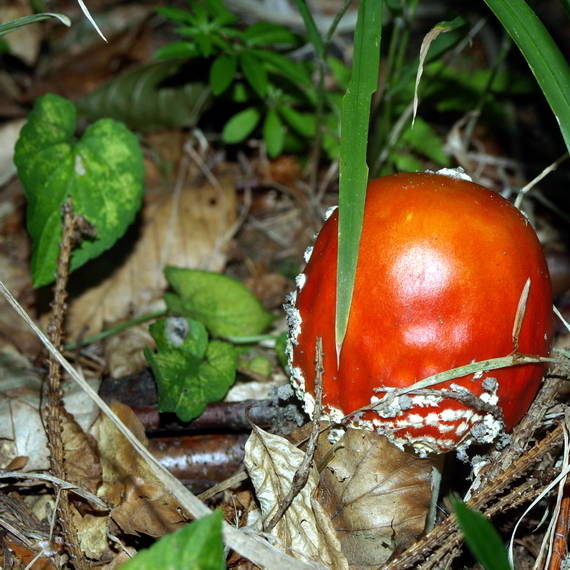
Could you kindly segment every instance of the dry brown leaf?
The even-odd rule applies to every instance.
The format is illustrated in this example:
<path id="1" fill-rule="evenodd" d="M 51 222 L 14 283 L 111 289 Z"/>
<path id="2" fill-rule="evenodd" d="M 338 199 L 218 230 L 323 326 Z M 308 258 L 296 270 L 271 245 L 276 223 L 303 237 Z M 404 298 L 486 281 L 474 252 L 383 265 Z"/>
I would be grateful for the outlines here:
<path id="1" fill-rule="evenodd" d="M 0 352 L 0 443 L 0 466 L 5 466 L 17 457 L 29 457 L 25 468 L 29 471 L 39 471 L 49 469 L 47 441 L 39 411 L 40 397 L 42 381 L 27 359 L 13 351 L 4 350 Z M 73 410 L 73 416 L 80 426 L 80 430 L 87 431 L 97 416 L 98 410 L 92 402 L 75 383 L 66 383 L 64 387 L 64 402 L 67 410 Z M 96 391 L 99 384 L 98 379 L 89 379 L 92 386 Z"/>
<path id="2" fill-rule="evenodd" d="M 101 482 L 101 467 L 97 447 L 93 437 L 82 430 L 82 429 L 70 413 L 66 412 L 62 414 L 62 436 L 65 453 L 65 468 L 67 481 L 93 493 L 95 493 Z"/>
<path id="3" fill-rule="evenodd" d="M 111 517 L 126 534 L 145 534 L 156 537 L 172 532 L 182 526 L 186 521 L 179 508 L 178 504 L 156 478 L 146 463 L 134 450 L 126 439 L 106 417 L 102 417 L 98 427 L 98 439 L 103 471 L 103 484 L 98 494 L 114 508 L 111 513 Z M 112 406 L 113 410 L 142 443 L 147 444 L 142 423 L 128 406 L 115 402 Z"/>
<path id="4" fill-rule="evenodd" d="M 395 550 L 404 549 L 424 531 L 432 494 L 431 486 L 432 470 L 442 459 L 436 458 L 420 459 L 395 447 L 384 437 L 366 430 L 349 429 L 338 443 L 333 444 L 328 441 L 328 431 L 320 435 L 315 459 L 318 466 L 326 459 L 326 464 L 322 467 L 319 491 L 319 500 L 330 516 L 349 564 L 355 568 L 379 568 Z"/>
<path id="5" fill-rule="evenodd" d="M 147 197 L 143 212 L 141 233 L 129 255 L 106 279 L 71 302 L 68 323 L 69 338 L 73 340 L 81 335 L 92 335 L 119 321 L 146 313 L 157 308 L 166 285 L 162 269 L 167 265 L 218 271 L 224 267 L 226 259 L 225 249 L 231 236 L 236 216 L 236 201 L 234 187 L 235 174 L 228 168 L 227 172 L 218 175 L 219 185 L 204 183 L 196 186 L 189 183 L 178 192 L 170 191 L 157 197 Z M 127 370 L 127 361 L 115 362 L 115 370 Z M 142 342 L 140 351 L 149 343 Z"/>
<path id="6" fill-rule="evenodd" d="M 300 559 L 309 559 L 317 561 L 331 569 L 348 569 L 348 564 L 342 552 L 330 520 L 314 496 L 318 481 L 318 473 L 313 466 L 306 485 L 296 497 L 272 532 L 292 555 Z M 285 439 L 255 427 L 245 447 L 244 464 L 255 488 L 264 520 L 271 519 L 289 491 L 296 471 L 303 459 L 304 453 Z"/>
<path id="7" fill-rule="evenodd" d="M 98 561 L 109 550 L 109 546 L 107 537 L 108 531 L 108 515 L 93 515 L 88 513 L 82 516 L 75 508 L 73 511 L 73 524 L 79 540 L 82 552 L 89 558 Z"/>
<path id="8" fill-rule="evenodd" d="M 104 351 L 104 356 L 110 373 L 113 378 L 121 378 L 134 374 L 148 366 L 148 363 L 143 351 L 144 347 L 154 347 L 154 342 L 149 332 L 148 323 L 132 327 L 118 334 L 111 337 L 105 342 Z"/>

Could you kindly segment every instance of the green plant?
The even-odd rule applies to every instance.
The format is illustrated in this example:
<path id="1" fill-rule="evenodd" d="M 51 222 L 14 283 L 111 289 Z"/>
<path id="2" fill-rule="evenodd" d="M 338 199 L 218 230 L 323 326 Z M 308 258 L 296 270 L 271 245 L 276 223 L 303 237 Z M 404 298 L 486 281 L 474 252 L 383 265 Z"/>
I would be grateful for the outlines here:
<path id="1" fill-rule="evenodd" d="M 126 570 L 152 570 L 156 568 L 168 568 L 172 570 L 222 570 L 226 568 L 222 532 L 223 515 L 221 510 L 216 510 L 211 514 L 203 517 L 185 526 L 179 530 L 163 537 L 149 548 L 141 551 L 129 561 L 121 566 Z"/>
<path id="2" fill-rule="evenodd" d="M 507 552 L 499 535 L 489 520 L 479 512 L 468 507 L 461 500 L 453 499 L 452 505 L 460 527 L 469 548 L 477 560 L 485 570 L 511 570 Z"/>
<path id="3" fill-rule="evenodd" d="M 125 126 L 110 119 L 103 119 L 88 127 L 79 140 L 75 140 L 76 122 L 76 109 L 73 103 L 57 95 L 47 94 L 37 99 L 16 145 L 14 161 L 27 198 L 27 227 L 32 239 L 32 279 L 35 287 L 49 284 L 54 280 L 62 233 L 62 206 L 69 201 L 74 214 L 80 218 L 83 230 L 82 240 L 73 251 L 70 270 L 74 270 L 112 246 L 132 222 L 141 204 L 143 189 L 143 169 L 142 154 L 137 139 Z"/>
<path id="4" fill-rule="evenodd" d="M 241 283 L 223 275 L 206 271 L 166 267 L 165 276 L 173 291 L 165 294 L 168 314 L 173 315 L 153 323 L 149 329 L 156 343 L 157 352 L 146 350 L 145 354 L 157 380 L 160 411 L 175 412 L 184 422 L 199 417 L 208 403 L 221 400 L 235 380 L 238 363 L 238 350 L 230 343 L 212 337 L 228 338 L 237 335 L 248 337 L 262 333 L 273 320 L 273 316 L 264 309 L 250 291 Z M 257 360 L 254 365 L 262 364 Z"/>
<path id="5" fill-rule="evenodd" d="M 269 156 L 277 156 L 284 150 L 299 150 L 309 145 L 317 130 L 318 110 L 323 107 L 322 119 L 328 129 L 323 140 L 323 148 L 333 157 L 337 151 L 336 127 L 338 112 L 338 98 L 331 94 L 325 96 L 314 87 L 311 78 L 314 64 L 310 62 L 296 61 L 290 57 L 291 51 L 301 45 L 301 39 L 285 27 L 267 22 L 259 22 L 241 30 L 235 16 L 226 8 L 221 0 L 202 0 L 192 3 L 188 11 L 167 7 L 157 8 L 160 14 L 177 25 L 176 32 L 185 39 L 163 46 L 156 54 L 161 58 L 201 59 L 208 63 L 208 82 L 215 97 L 229 99 L 238 111 L 226 121 L 222 134 L 223 141 L 228 144 L 235 144 L 243 141 L 260 127 Z"/>

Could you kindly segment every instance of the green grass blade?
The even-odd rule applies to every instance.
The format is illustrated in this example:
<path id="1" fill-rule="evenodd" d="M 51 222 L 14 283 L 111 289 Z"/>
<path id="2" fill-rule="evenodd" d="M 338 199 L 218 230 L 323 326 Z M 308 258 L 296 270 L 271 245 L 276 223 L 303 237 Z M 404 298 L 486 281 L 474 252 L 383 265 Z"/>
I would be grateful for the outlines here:
<path id="1" fill-rule="evenodd" d="M 69 19 L 66 15 L 57 13 L 40 13 L 23 17 L 1 24 L 0 25 L 0 37 L 17 30 L 22 27 L 51 18 L 54 18 L 58 20 L 63 24 L 69 27 L 71 23 Z"/>
<path id="2" fill-rule="evenodd" d="M 520 49 L 553 111 L 559 123 L 566 146 L 570 151 L 570 67 L 543 24 L 524 0 L 484 0 Z"/>
<path id="3" fill-rule="evenodd" d="M 485 570 L 512 570 L 508 560 L 508 554 L 500 537 L 490 521 L 479 512 L 468 507 L 461 500 L 453 500 L 452 503 L 459 525 L 469 548 L 475 557 Z"/>
<path id="4" fill-rule="evenodd" d="M 362 0 L 359 7 L 354 43 L 354 53 L 351 79 L 342 103 L 341 116 L 340 168 L 339 185 L 339 235 L 335 334 L 337 353 L 339 355 L 347 328 L 355 277 L 363 218 L 368 172 L 366 157 L 371 100 L 378 81 L 383 0 Z"/>
<path id="5" fill-rule="evenodd" d="M 325 56 L 325 45 L 320 33 L 316 25 L 313 17 L 307 6 L 306 0 L 294 0 L 297 8 L 303 19 L 308 37 L 316 52 L 319 59 L 323 60 Z"/>

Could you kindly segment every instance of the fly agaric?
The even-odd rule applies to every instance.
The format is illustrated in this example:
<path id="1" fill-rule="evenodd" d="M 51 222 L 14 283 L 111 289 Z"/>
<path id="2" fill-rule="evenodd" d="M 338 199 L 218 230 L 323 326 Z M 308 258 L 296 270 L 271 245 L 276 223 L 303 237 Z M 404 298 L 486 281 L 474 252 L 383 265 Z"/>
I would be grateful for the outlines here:
<path id="1" fill-rule="evenodd" d="M 335 320 L 338 212 L 331 214 L 306 254 L 306 269 L 299 277 L 288 307 L 290 334 L 289 352 L 293 387 L 310 416 L 314 407 L 316 338 L 322 337 L 324 372 L 322 376 L 323 418 L 338 423 L 346 416 L 350 416 L 349 426 L 372 429 L 386 436 L 399 447 L 410 446 L 420 455 L 446 451 L 476 441 L 491 441 L 503 428 L 509 432 L 525 414 L 539 387 L 543 373 L 542 364 L 524 364 L 487 372 L 482 371 L 437 385 L 425 393 L 415 392 L 397 398 L 391 413 L 370 409 L 391 389 L 407 387 L 426 377 L 467 364 L 516 353 L 547 356 L 550 344 L 552 318 L 550 277 L 537 236 L 525 217 L 500 195 L 472 182 L 461 170 L 443 170 L 438 173 L 395 174 L 369 182 L 351 311 L 341 353 L 337 355 L 335 340 Z M 526 283 L 531 283 L 523 313 L 518 306 Z M 524 320 L 513 340 L 513 321 L 522 313 Z M 501 409 L 503 422 L 488 410 L 491 404 Z M 366 411 L 350 414 L 368 406 Z"/>

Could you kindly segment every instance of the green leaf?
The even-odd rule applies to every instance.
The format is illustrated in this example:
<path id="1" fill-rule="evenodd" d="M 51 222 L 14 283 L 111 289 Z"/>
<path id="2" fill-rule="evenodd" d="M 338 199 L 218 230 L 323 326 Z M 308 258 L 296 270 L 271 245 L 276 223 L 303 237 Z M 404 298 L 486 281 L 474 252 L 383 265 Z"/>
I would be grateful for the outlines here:
<path id="1" fill-rule="evenodd" d="M 240 112 L 233 116 L 225 125 L 222 134 L 222 139 L 225 143 L 230 144 L 238 143 L 248 137 L 258 124 L 261 116 L 258 109 L 251 107 Z"/>
<path id="2" fill-rule="evenodd" d="M 199 53 L 195 43 L 190 41 L 180 41 L 178 42 L 173 42 L 160 48 L 156 51 L 155 56 L 160 59 L 191 59 L 197 57 Z"/>
<path id="3" fill-rule="evenodd" d="M 167 568 L 171 570 L 222 570 L 226 568 L 222 535 L 222 524 L 223 516 L 221 510 L 216 510 L 210 515 L 201 518 L 185 526 L 179 530 L 163 537 L 148 549 L 139 551 L 132 559 L 121 566 L 122 570 L 154 570 L 158 568 Z"/>
<path id="4" fill-rule="evenodd" d="M 533 11 L 524 0 L 484 0 L 487 4 L 517 45 L 527 61 L 556 117 L 568 150 L 570 150 L 570 67 L 545 27 Z"/>
<path id="5" fill-rule="evenodd" d="M 469 548 L 480 564 L 487 570 L 511 570 L 511 568 L 506 550 L 500 537 L 490 521 L 479 512 L 469 508 L 461 501 L 453 499 L 452 503 L 459 525 Z"/>
<path id="6" fill-rule="evenodd" d="M 282 152 L 284 143 L 285 133 L 285 129 L 279 117 L 275 111 L 272 109 L 267 112 L 263 127 L 263 135 L 269 157 L 276 157 Z"/>
<path id="7" fill-rule="evenodd" d="M 278 337 L 275 343 L 275 349 L 277 358 L 280 364 L 284 371 L 288 372 L 289 362 L 287 351 L 288 337 L 288 333 L 284 331 Z"/>
<path id="8" fill-rule="evenodd" d="M 265 310 L 257 299 L 242 283 L 224 275 L 207 271 L 170 267 L 166 267 L 165 272 L 166 279 L 177 295 L 164 295 L 167 306 L 171 311 L 200 320 L 213 335 L 223 337 L 256 335 L 262 333 L 273 320 L 273 316 Z"/>
<path id="9" fill-rule="evenodd" d="M 61 209 L 66 200 L 71 199 L 73 211 L 93 226 L 96 236 L 91 239 L 84 239 L 72 253 L 71 270 L 76 269 L 114 244 L 132 222 L 141 202 L 143 187 L 143 166 L 141 150 L 137 139 L 125 126 L 110 119 L 103 119 L 90 126 L 79 141 L 75 142 L 76 110 L 72 102 L 56 95 L 48 94 L 38 98 L 16 145 L 14 161 L 28 201 L 27 226 L 32 239 L 32 279 L 35 287 L 48 284 L 54 280 L 62 232 Z"/>
<path id="10" fill-rule="evenodd" d="M 448 156 L 444 152 L 444 142 L 432 127 L 425 121 L 418 117 L 415 121 L 414 125 L 407 128 L 402 135 L 401 142 L 408 145 L 412 149 L 442 166 L 448 166 L 450 161 Z"/>
<path id="11" fill-rule="evenodd" d="M 181 317 L 169 317 L 151 325 L 149 329 L 157 345 L 158 353 L 145 350 L 145 355 L 153 371 L 158 386 L 159 411 L 164 412 L 174 412 L 184 422 L 191 421 L 202 414 L 207 404 L 221 400 L 235 380 L 237 361 L 236 354 L 231 344 L 219 341 L 207 342 L 207 334 L 204 325 L 198 321 Z"/>
<path id="12" fill-rule="evenodd" d="M 424 166 L 422 162 L 416 157 L 410 154 L 405 153 L 401 152 L 395 152 L 391 158 L 395 166 L 395 170 L 399 172 L 419 172 L 424 170 Z"/>
<path id="13" fill-rule="evenodd" d="M 368 174 L 366 158 L 371 101 L 372 95 L 378 86 L 380 42 L 382 23 L 383 0 L 362 0 L 359 6 L 354 42 L 353 68 L 350 82 L 342 103 L 339 184 L 339 229 L 335 336 L 338 355 L 341 349 L 348 322 L 354 284 L 363 217 Z"/>
<path id="14" fill-rule="evenodd" d="M 160 6 L 155 9 L 157 13 L 166 19 L 176 23 L 185 24 L 191 24 L 194 22 L 193 13 L 179 9 L 174 7 L 164 6 Z"/>
<path id="15" fill-rule="evenodd" d="M 297 43 L 297 38 L 290 30 L 282 26 L 269 22 L 257 22 L 244 31 L 243 36 L 247 44 L 252 47 L 274 46 L 278 44 L 292 46 Z"/>
<path id="16" fill-rule="evenodd" d="M 212 101 L 211 91 L 208 85 L 197 81 L 174 87 L 163 85 L 167 79 L 176 76 L 182 64 L 178 61 L 159 61 L 139 66 L 116 77 L 92 92 L 78 102 L 78 108 L 81 114 L 91 120 L 108 117 L 124 122 L 131 128 L 147 132 L 164 129 L 187 128 L 195 126 Z"/>
<path id="17" fill-rule="evenodd" d="M 289 106 L 281 105 L 277 110 L 290 127 L 303 136 L 307 138 L 315 136 L 316 130 L 316 118 L 314 114 L 306 113 L 301 113 Z"/>
<path id="18" fill-rule="evenodd" d="M 204 358 L 208 344 L 208 334 L 204 325 L 197 320 L 180 317 L 171 317 L 158 320 L 149 326 L 149 330 L 155 341 L 158 351 L 163 352 L 172 349 L 178 349 L 182 350 L 187 354 L 191 355 L 200 360 Z"/>
<path id="19" fill-rule="evenodd" d="M 334 78 L 337 84 L 342 88 L 346 90 L 349 82 L 351 73 L 349 68 L 345 65 L 343 61 L 335 57 L 331 56 L 327 58 L 327 63 Z"/>
<path id="20" fill-rule="evenodd" d="M 210 69 L 209 81 L 213 94 L 217 96 L 223 93 L 229 86 L 232 82 L 235 76 L 237 67 L 237 61 L 234 55 L 224 55 L 217 56 Z"/>
<path id="21" fill-rule="evenodd" d="M 244 51 L 240 53 L 240 66 L 247 81 L 259 96 L 263 98 L 267 92 L 268 82 L 267 71 L 263 63 L 250 51 Z"/>
<path id="22" fill-rule="evenodd" d="M 325 57 L 325 44 L 317 27 L 313 17 L 307 5 L 306 0 L 294 0 L 297 8 L 303 19 L 306 31 L 310 41 L 313 46 L 318 57 L 322 61 Z"/>
<path id="23" fill-rule="evenodd" d="M 19 18 L 0 24 L 0 37 L 10 33 L 18 29 L 31 24 L 48 19 L 53 18 L 58 20 L 63 24 L 69 27 L 71 24 L 70 20 L 66 15 L 57 13 L 39 13 Z"/>
<path id="24" fill-rule="evenodd" d="M 303 86 L 313 88 L 312 81 L 303 64 L 292 61 L 281 54 L 266 50 L 257 50 L 250 50 L 260 59 L 270 65 L 269 70 L 285 77 L 294 83 Z"/>

